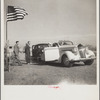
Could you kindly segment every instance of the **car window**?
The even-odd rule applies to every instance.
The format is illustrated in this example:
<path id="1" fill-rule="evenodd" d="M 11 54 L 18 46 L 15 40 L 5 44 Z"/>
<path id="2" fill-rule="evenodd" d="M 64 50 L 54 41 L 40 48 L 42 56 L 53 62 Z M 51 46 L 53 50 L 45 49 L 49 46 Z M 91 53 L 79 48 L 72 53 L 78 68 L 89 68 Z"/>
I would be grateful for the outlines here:
<path id="1" fill-rule="evenodd" d="M 36 47 L 33 45 L 32 48 L 33 49 Z"/>
<path id="2" fill-rule="evenodd" d="M 40 50 L 41 46 L 39 44 L 37 48 L 39 48 Z"/>
<path id="3" fill-rule="evenodd" d="M 34 49 L 42 49 L 46 47 L 50 47 L 49 46 L 48 44 L 41 44 L 34 46 Z"/>
<path id="4" fill-rule="evenodd" d="M 36 49 L 37 49 L 37 45 L 33 48 Z"/>
<path id="5" fill-rule="evenodd" d="M 40 45 L 39 48 L 41 48 L 41 49 L 49 46 L 47 45 L 49 44 L 42 44 L 44 45 Z"/>
<path id="6" fill-rule="evenodd" d="M 63 45 L 72 45 L 74 44 L 70 41 L 67 41 L 66 43 L 65 41 Z"/>

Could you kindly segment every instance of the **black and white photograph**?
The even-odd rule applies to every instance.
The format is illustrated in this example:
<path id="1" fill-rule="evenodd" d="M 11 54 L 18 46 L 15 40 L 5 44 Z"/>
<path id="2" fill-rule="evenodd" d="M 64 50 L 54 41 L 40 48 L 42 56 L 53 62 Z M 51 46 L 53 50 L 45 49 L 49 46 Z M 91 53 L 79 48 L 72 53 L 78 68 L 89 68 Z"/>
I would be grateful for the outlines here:
<path id="1" fill-rule="evenodd" d="M 4 65 L 3 69 L 4 79 L 4 87 L 11 86 L 47 86 L 50 88 L 59 88 L 62 86 L 79 85 L 84 86 L 88 85 L 89 86 L 93 86 L 91 85 L 97 86 L 98 82 L 98 33 L 97 26 L 98 28 L 97 21 L 97 4 L 98 0 L 3 0 L 3 5 L 4 3 L 3 10 L 3 25 L 4 27 L 2 36 L 3 40 L 3 51 L 4 49 L 3 57 Z M 59 100 L 66 100 L 64 99 L 56 99 Z M 95 100 L 97 99 L 90 99 Z"/>
<path id="2" fill-rule="evenodd" d="M 32 0 L 28 1 L 28 0 L 24 1 L 16 0 L 4 0 L 5 27 L 4 42 L 4 84 L 7 85 L 47 85 L 70 84 L 85 84 L 92 85 L 97 84 L 97 74 L 96 72 L 97 68 L 96 57 L 97 53 L 96 36 L 96 0 L 61 0 L 63 1 L 57 0 L 56 1 L 50 0 Z"/>

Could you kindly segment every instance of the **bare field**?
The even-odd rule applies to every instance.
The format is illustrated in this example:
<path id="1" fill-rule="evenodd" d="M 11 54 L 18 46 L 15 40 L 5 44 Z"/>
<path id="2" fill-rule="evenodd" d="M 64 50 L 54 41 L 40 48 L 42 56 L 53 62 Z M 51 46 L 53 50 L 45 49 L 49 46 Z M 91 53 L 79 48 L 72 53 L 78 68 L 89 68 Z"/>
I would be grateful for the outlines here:
<path id="1" fill-rule="evenodd" d="M 10 66 L 10 72 L 6 71 L 4 73 L 4 81 L 5 85 L 54 85 L 67 84 L 65 85 L 70 84 L 75 84 L 80 85 L 80 84 L 84 85 L 86 84 L 91 85 L 95 85 L 96 83 L 96 61 L 94 61 L 94 62 L 91 66 L 87 66 L 82 63 L 75 64 L 74 66 L 69 68 L 63 67 L 59 64 L 52 63 L 48 63 L 44 65 L 40 65 L 36 63 L 30 64 L 32 65 L 23 64 L 23 66 Z"/>

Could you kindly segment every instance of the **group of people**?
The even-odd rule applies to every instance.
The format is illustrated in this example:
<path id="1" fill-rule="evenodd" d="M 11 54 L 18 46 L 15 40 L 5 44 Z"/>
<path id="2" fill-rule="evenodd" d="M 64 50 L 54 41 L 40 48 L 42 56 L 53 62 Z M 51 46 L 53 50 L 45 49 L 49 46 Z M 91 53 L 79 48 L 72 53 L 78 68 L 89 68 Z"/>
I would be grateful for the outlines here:
<path id="1" fill-rule="evenodd" d="M 28 41 L 25 46 L 25 51 L 24 49 L 26 63 L 29 64 L 30 64 L 30 41 Z M 19 60 L 19 53 L 22 53 L 22 51 L 20 51 L 19 45 L 19 41 L 16 41 L 16 44 L 14 46 L 14 55 L 17 60 Z"/>

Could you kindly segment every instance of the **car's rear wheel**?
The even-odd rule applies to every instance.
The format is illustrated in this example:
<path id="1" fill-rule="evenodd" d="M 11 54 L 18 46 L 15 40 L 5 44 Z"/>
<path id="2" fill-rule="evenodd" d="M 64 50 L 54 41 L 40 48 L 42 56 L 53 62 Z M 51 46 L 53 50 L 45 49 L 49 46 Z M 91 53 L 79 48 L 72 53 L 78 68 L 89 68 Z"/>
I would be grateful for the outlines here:
<path id="1" fill-rule="evenodd" d="M 89 65 L 93 64 L 94 60 L 88 60 L 84 62 L 85 65 Z"/>
<path id="2" fill-rule="evenodd" d="M 62 64 L 66 67 L 70 67 L 74 64 L 70 63 L 70 62 L 67 56 L 65 54 L 62 58 Z"/>

